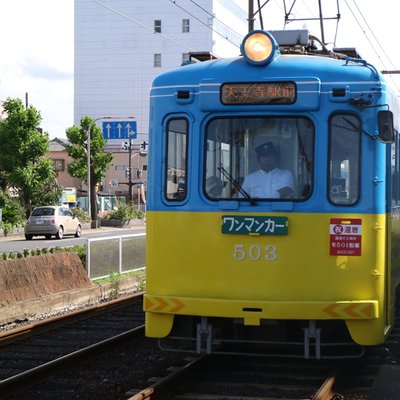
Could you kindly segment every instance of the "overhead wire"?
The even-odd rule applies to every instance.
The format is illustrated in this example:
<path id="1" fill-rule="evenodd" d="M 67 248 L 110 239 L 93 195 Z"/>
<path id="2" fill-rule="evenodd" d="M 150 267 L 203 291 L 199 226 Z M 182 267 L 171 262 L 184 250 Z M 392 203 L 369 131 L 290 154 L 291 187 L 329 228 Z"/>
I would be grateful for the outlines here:
<path id="1" fill-rule="evenodd" d="M 239 48 L 241 46 L 239 46 L 232 41 L 226 36 L 217 31 L 211 26 L 210 26 L 192 13 L 188 11 L 184 8 L 178 4 L 177 5 L 177 0 L 168 0 L 180 9 L 198 21 L 203 25 L 225 39 L 226 40 L 231 43 L 235 46 Z"/>
<path id="2" fill-rule="evenodd" d="M 154 33 L 154 29 L 147 26 L 132 18 L 105 4 L 98 0 L 92 0 L 92 1 L 105 8 L 122 17 L 151 32 Z M 168 36 L 161 33 L 156 34 L 176 44 L 185 48 L 190 51 L 196 51 L 195 49 L 184 44 Z"/>
<path id="3" fill-rule="evenodd" d="M 216 17 L 215 16 L 214 14 L 208 11 L 203 7 L 193 0 L 190 0 L 192 3 L 214 19 L 238 36 L 242 38 L 243 35 L 237 32 L 228 25 L 226 24 L 221 20 Z"/>
<path id="4" fill-rule="evenodd" d="M 354 3 L 357 9 L 368 28 L 378 45 L 381 49 L 383 52 L 383 53 L 392 66 L 394 66 L 394 64 L 391 59 L 382 46 L 380 41 L 378 39 L 374 33 L 372 29 L 365 18 L 362 12 L 358 6 L 356 2 L 356 0 L 353 0 Z"/>
<path id="5" fill-rule="evenodd" d="M 347 0 L 344 0 L 354 18 L 358 25 L 362 31 L 366 39 L 370 45 L 372 49 L 378 58 L 382 63 L 384 66 L 384 63 L 380 55 L 376 49 L 374 45 L 368 36 L 365 29 L 364 28 L 360 22 L 352 9 L 349 4 Z"/>
<path id="6" fill-rule="evenodd" d="M 367 35 L 365 29 L 364 29 L 351 8 L 347 0 L 344 0 L 346 4 L 356 21 L 363 33 L 368 42 L 371 46 L 378 59 L 380 60 L 384 69 L 387 70 L 386 65 L 381 56 Z M 367 27 L 383 53 L 392 66 L 394 66 L 394 64 L 383 48 L 380 42 L 377 38 L 357 4 L 356 0 L 352 0 Z M 394 86 L 395 86 L 397 91 L 400 91 L 399 87 L 395 80 L 391 74 L 389 74 Z"/>

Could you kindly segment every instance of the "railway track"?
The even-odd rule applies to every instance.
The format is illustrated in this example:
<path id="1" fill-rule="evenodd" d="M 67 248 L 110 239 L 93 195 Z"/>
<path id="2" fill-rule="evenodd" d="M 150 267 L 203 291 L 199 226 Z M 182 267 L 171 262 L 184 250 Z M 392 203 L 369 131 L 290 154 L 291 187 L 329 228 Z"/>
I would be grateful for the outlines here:
<path id="1" fill-rule="evenodd" d="M 142 400 L 146 399 L 203 400 L 258 398 L 257 400 L 295 399 L 322 400 L 366 400 L 382 363 L 393 364 L 399 361 L 399 331 L 394 329 L 393 334 L 386 344 L 368 351 L 363 358 L 352 360 L 311 360 L 220 355 L 202 356 L 187 360 L 183 354 L 161 351 L 157 345 L 157 341 L 144 338 L 142 302 L 140 296 L 128 299 L 125 303 L 116 300 L 107 306 L 97 306 L 81 312 L 74 312 L 69 318 L 59 317 L 50 321 L 22 327 L 16 330 L 0 335 L 0 399 L 15 400 L 80 399 L 103 398 L 109 400 Z"/>
<path id="2" fill-rule="evenodd" d="M 162 378 L 154 378 L 148 387 L 138 392 L 130 391 L 127 398 L 131 400 L 159 399 L 182 400 L 219 400 L 223 399 L 236 400 L 242 399 L 275 400 L 279 399 L 302 400 L 306 399 L 317 400 L 366 400 L 379 369 L 380 358 L 373 354 L 367 354 L 365 358 L 355 361 L 311 361 L 292 359 L 283 359 L 225 356 L 209 356 L 196 358 L 187 362 L 183 367 L 171 368 L 171 373 Z"/>
<path id="3" fill-rule="evenodd" d="M 142 294 L 117 300 L 59 317 L 22 327 L 15 330 L 3 333 L 0 337 L 0 398 L 13 395 L 26 389 L 73 365 L 81 364 L 94 357 L 103 351 L 122 344 L 132 339 L 142 338 L 144 334 L 142 304 Z"/>
<path id="4" fill-rule="evenodd" d="M 400 365 L 400 318 L 397 316 L 395 325 L 388 340 L 382 345 L 368 348 L 363 356 L 357 359 L 313 360 L 275 358 L 220 356 L 208 356 L 188 361 L 184 367 L 172 368 L 170 374 L 162 378 L 153 378 L 145 389 L 138 391 L 132 390 L 127 393 L 129 400 L 159 399 L 178 400 L 236 400 L 240 399 L 275 400 L 279 399 L 302 400 L 366 400 L 370 394 L 376 399 L 384 398 L 382 392 L 376 397 L 375 382 L 382 368 Z M 385 381 L 391 385 L 388 392 L 392 396 L 398 385 Z"/>
<path id="5" fill-rule="evenodd" d="M 0 333 L 0 347 L 13 342 L 22 338 L 26 338 L 35 335 L 48 331 L 52 329 L 59 328 L 81 320 L 88 319 L 102 314 L 107 313 L 119 308 L 140 303 L 143 297 L 143 293 L 139 293 L 133 295 L 101 303 L 74 311 L 68 312 L 61 315 L 34 322 L 35 323 L 26 324 L 22 323 L 19 327 L 5 331 Z"/>

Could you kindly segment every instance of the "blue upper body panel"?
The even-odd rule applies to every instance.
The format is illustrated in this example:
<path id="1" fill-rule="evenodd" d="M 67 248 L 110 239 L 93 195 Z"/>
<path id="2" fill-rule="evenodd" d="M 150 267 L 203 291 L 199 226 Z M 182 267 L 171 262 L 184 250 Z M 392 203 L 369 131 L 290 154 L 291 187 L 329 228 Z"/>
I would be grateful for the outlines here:
<path id="1" fill-rule="evenodd" d="M 151 91 L 150 141 L 148 203 L 148 210 L 203 211 L 273 212 L 348 213 L 382 213 L 388 210 L 391 204 L 385 199 L 388 191 L 386 173 L 387 145 L 370 137 L 377 134 L 376 110 L 392 108 L 393 97 L 382 77 L 371 65 L 361 61 L 347 61 L 317 56 L 295 55 L 282 55 L 267 66 L 250 65 L 242 58 L 214 60 L 185 66 L 162 74 L 154 80 Z M 206 199 L 202 192 L 204 135 L 205 126 L 214 116 L 266 115 L 304 116 L 312 120 L 316 128 L 314 178 L 313 194 L 308 200 L 300 202 L 263 202 L 254 207 L 247 202 L 229 201 L 217 202 Z M 350 206 L 340 206 L 329 203 L 326 190 L 328 134 L 326 125 L 330 115 L 338 111 L 353 113 L 360 118 L 364 130 L 369 133 L 362 136 L 361 195 L 357 204 Z M 166 202 L 163 196 L 163 181 L 165 173 L 165 123 L 168 118 L 183 116 L 189 120 L 188 195 L 183 202 Z M 289 81 L 296 83 L 297 96 L 294 104 L 225 105 L 221 103 L 220 93 L 221 85 L 227 82 L 264 82 Z M 360 107 L 351 102 L 355 99 L 360 99 L 370 102 L 370 107 Z M 335 89 L 342 90 L 342 96 L 334 96 Z M 178 96 L 181 91 L 187 92 L 185 96 Z"/>

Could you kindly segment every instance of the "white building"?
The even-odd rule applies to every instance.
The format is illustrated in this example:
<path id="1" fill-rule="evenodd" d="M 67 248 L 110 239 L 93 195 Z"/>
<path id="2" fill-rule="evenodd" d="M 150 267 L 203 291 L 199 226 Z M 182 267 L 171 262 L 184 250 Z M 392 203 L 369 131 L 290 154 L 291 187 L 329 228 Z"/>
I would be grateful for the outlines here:
<path id="1" fill-rule="evenodd" d="M 189 52 L 209 52 L 219 57 L 227 57 L 239 55 L 241 38 L 247 33 L 247 0 L 178 0 L 173 2 L 169 0 L 75 0 L 75 60 L 74 123 L 78 126 L 82 116 L 90 115 L 97 119 L 106 116 L 111 116 L 124 121 L 126 116 L 136 116 L 138 139 L 145 140 L 148 132 L 149 90 L 154 77 L 167 70 L 180 66 L 183 60 L 187 60 Z M 117 145 L 118 141 L 110 140 L 110 145 Z"/>

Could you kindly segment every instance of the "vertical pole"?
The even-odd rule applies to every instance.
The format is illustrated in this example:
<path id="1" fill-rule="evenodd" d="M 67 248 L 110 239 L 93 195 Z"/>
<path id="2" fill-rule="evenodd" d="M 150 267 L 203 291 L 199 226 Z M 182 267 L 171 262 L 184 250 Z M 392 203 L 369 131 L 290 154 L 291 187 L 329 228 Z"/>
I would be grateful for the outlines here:
<path id="1" fill-rule="evenodd" d="M 253 0 L 249 0 L 248 7 L 248 28 L 249 32 L 253 31 L 254 29 L 254 7 Z"/>
<path id="2" fill-rule="evenodd" d="M 91 243 L 90 239 L 87 239 L 86 244 L 86 266 L 88 277 L 91 278 Z"/>
<path id="3" fill-rule="evenodd" d="M 122 237 L 119 237 L 118 247 L 119 257 L 119 268 L 118 266 L 119 270 L 119 274 L 122 274 Z"/>
<path id="4" fill-rule="evenodd" d="M 128 170 L 128 188 L 129 192 L 128 193 L 128 197 L 129 205 L 132 205 L 132 159 L 132 141 L 130 135 L 129 136 L 129 151 Z"/>
<path id="5" fill-rule="evenodd" d="M 321 36 L 322 43 L 325 45 L 326 44 L 325 42 L 324 35 L 323 18 L 322 9 L 321 0 L 318 1 L 319 5 L 319 16 L 320 20 Z"/>
<path id="6" fill-rule="evenodd" d="M 90 149 L 91 143 L 90 138 L 91 140 L 91 129 L 92 123 L 90 123 L 87 133 L 87 190 L 88 208 L 88 212 L 90 219 L 90 224 L 92 224 L 91 207 L 91 162 L 90 157 L 91 159 L 91 154 Z"/>
<path id="7" fill-rule="evenodd" d="M 139 151 L 138 149 L 137 158 L 137 172 L 138 170 L 137 174 L 139 180 L 140 163 L 140 158 Z M 138 187 L 138 210 L 140 210 L 140 190 L 141 188 L 139 184 L 137 185 Z"/>

